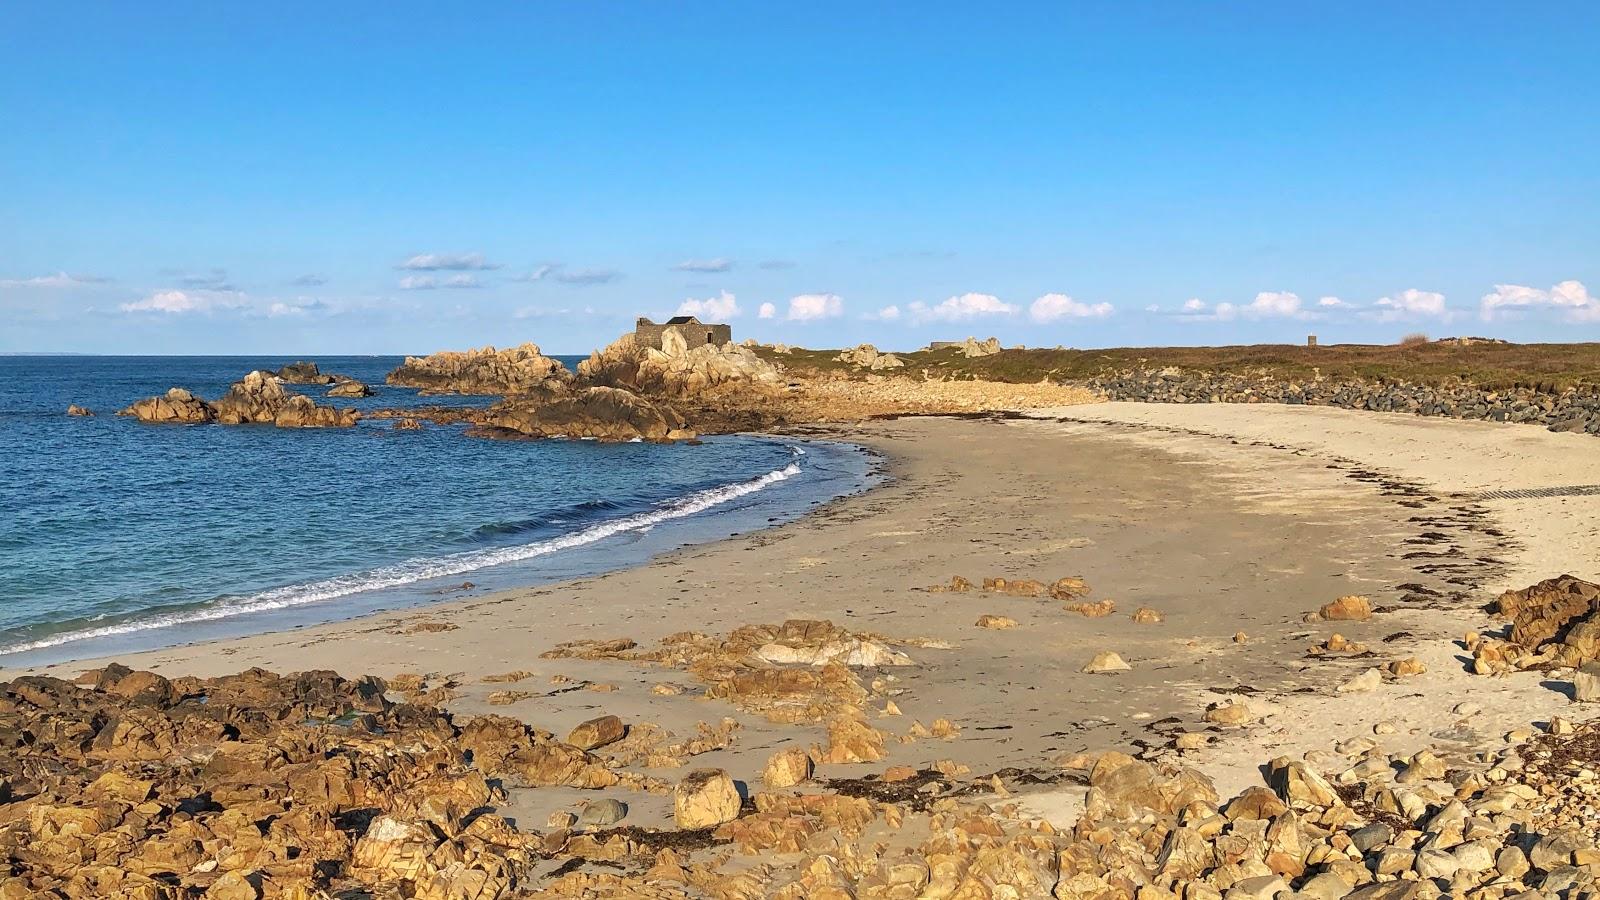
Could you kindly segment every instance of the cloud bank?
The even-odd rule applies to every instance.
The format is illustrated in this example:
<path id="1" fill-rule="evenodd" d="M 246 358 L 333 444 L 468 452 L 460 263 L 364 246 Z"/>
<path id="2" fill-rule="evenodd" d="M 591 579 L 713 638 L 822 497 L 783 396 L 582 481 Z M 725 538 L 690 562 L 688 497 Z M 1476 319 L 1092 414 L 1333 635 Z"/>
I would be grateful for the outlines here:
<path id="1" fill-rule="evenodd" d="M 1571 321 L 1587 322 L 1600 321 L 1600 299 L 1590 294 L 1582 282 L 1575 280 L 1565 280 L 1546 290 L 1521 285 L 1497 284 L 1492 292 L 1484 295 L 1480 301 L 1480 316 L 1486 321 L 1503 318 L 1522 311 L 1537 308 L 1550 308 L 1561 312 Z"/>
<path id="2" fill-rule="evenodd" d="M 1112 304 L 1105 302 L 1086 304 L 1075 300 L 1070 296 L 1059 293 L 1048 293 L 1034 300 L 1029 309 L 1029 316 L 1034 322 L 1047 323 L 1062 319 L 1103 318 L 1111 315 L 1114 311 Z"/>
<path id="3" fill-rule="evenodd" d="M 1018 311 L 1016 307 L 1002 301 L 995 295 L 976 293 L 967 293 L 950 297 L 936 305 L 931 306 L 920 301 L 911 302 L 907 307 L 914 322 L 961 322 L 989 316 L 1009 316 Z"/>

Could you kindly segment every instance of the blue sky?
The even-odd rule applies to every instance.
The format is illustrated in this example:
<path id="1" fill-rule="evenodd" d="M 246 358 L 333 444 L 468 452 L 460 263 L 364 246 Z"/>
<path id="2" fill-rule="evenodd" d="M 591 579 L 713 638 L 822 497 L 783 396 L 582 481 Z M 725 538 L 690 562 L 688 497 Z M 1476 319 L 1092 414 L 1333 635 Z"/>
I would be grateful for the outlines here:
<path id="1" fill-rule="evenodd" d="M 31 2 L 7 6 L 0 54 L 0 351 L 259 353 L 409 352 L 534 340 L 552 352 L 583 352 L 630 327 L 634 315 L 696 310 L 732 321 L 736 336 L 828 347 L 867 341 L 898 349 L 971 333 L 1029 345 L 1096 346 L 1322 340 L 1391 341 L 1409 331 L 1547 340 L 1600 340 L 1600 7 L 1590 3 L 690 4 L 277 4 Z"/>

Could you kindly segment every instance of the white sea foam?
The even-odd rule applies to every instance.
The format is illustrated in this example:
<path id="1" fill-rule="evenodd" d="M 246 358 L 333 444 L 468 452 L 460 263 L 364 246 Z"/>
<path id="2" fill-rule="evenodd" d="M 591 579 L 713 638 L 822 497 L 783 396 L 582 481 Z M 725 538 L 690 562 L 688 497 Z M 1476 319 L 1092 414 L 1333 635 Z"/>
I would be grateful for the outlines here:
<path id="1" fill-rule="evenodd" d="M 497 565 L 526 560 L 593 543 L 618 534 L 648 531 L 658 524 L 699 513 L 756 492 L 800 474 L 798 462 L 749 480 L 701 491 L 670 501 L 652 510 L 602 522 L 563 535 L 523 545 L 462 552 L 439 557 L 420 559 L 309 583 L 286 586 L 204 608 L 154 616 L 108 626 L 64 632 L 29 642 L 0 648 L 0 655 L 48 648 L 74 642 L 307 605 L 372 590 L 400 587 L 429 579 L 459 575 Z M 793 447 L 794 456 L 804 455 L 804 449 Z"/>

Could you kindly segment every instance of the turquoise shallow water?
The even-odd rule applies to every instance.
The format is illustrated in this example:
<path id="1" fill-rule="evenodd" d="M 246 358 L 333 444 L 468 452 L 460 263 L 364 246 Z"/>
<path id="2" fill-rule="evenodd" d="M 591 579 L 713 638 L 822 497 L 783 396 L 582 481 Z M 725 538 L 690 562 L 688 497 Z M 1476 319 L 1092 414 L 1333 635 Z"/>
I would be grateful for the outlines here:
<path id="1" fill-rule="evenodd" d="M 345 430 L 286 430 L 260 426 L 151 426 L 111 415 L 132 401 L 178 384 L 213 399 L 251 368 L 277 368 L 289 359 L 205 357 L 4 357 L 0 359 L 0 664 L 20 664 L 138 649 L 340 618 L 462 594 L 447 591 L 470 580 L 478 591 L 575 576 L 640 563 L 657 552 L 797 517 L 821 502 L 865 487 L 873 461 L 856 447 L 744 436 L 713 437 L 700 446 L 598 443 L 578 441 L 502 442 L 465 438 L 456 427 L 397 433 L 378 420 Z M 376 398 L 325 401 L 366 408 L 440 403 L 486 403 L 486 398 L 418 398 L 414 391 L 381 385 L 399 358 L 319 358 L 323 370 L 348 374 L 376 387 Z M 64 416 L 69 402 L 96 410 L 92 420 Z M 320 387 L 293 387 L 320 399 Z"/>

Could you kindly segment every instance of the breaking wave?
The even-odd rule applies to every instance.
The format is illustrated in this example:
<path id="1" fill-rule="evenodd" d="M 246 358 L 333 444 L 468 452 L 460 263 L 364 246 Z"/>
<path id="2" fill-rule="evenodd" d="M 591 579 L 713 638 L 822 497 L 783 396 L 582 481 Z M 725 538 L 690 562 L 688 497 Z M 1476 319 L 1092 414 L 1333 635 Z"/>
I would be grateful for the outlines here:
<path id="1" fill-rule="evenodd" d="M 244 597 L 217 600 L 202 607 L 164 613 L 103 626 L 66 631 L 0 648 L 0 654 L 39 650 L 83 640 L 96 639 L 312 604 L 368 591 L 396 588 L 431 579 L 460 575 L 503 564 L 527 560 L 594 543 L 619 534 L 647 531 L 659 524 L 691 516 L 754 493 L 798 475 L 802 471 L 797 461 L 749 480 L 698 491 L 656 505 L 654 509 L 591 524 L 557 536 L 525 544 L 464 551 L 435 557 L 415 559 L 351 574 L 277 588 Z M 536 519 L 525 522 L 488 526 L 479 537 L 510 534 L 540 524 Z M 805 454 L 803 448 L 791 447 L 796 460 Z M 603 501 L 592 505 L 597 511 L 611 505 Z"/>

